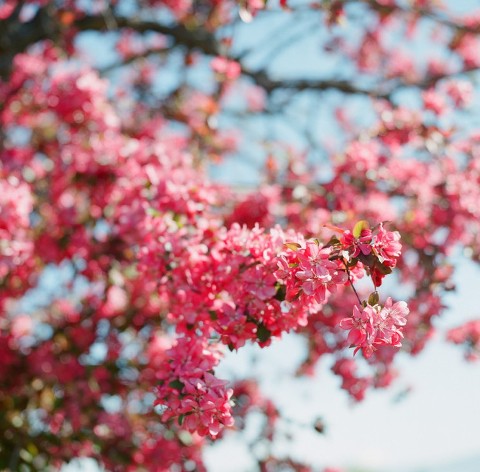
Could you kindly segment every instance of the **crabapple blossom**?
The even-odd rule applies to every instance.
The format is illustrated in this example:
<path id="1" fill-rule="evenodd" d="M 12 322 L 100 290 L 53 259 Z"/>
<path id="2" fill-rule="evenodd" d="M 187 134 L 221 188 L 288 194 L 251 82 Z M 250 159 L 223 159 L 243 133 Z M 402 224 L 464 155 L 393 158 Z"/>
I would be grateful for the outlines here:
<path id="1" fill-rule="evenodd" d="M 401 340 L 403 337 L 402 328 L 406 323 L 406 317 L 409 311 L 406 303 L 402 301 L 394 303 L 390 297 L 386 301 L 383 307 L 377 304 L 372 306 L 367 303 L 361 310 L 358 306 L 354 306 L 352 317 L 345 318 L 339 322 L 342 329 L 349 330 L 347 341 L 352 347 L 355 347 L 354 353 L 361 349 L 366 358 L 370 358 L 378 346 L 387 345 L 395 347 L 401 347 Z"/>
<path id="2" fill-rule="evenodd" d="M 474 83 L 479 60 L 479 9 L 472 4 L 466 16 L 437 1 L 299 2 L 154 0 L 137 2 L 134 16 L 131 0 L 83 2 L 5 1 L 0 5 L 0 379 L 0 468 L 27 470 L 59 469 L 75 457 L 90 456 L 109 471 L 207 470 L 202 453 L 212 440 L 251 432 L 250 416 L 262 418 L 252 453 L 259 470 L 309 470 L 286 453 L 280 458 L 275 455 L 285 409 L 264 394 L 252 367 L 247 377 L 218 373 L 223 356 L 252 345 L 265 348 L 291 332 L 305 343 L 305 356 L 295 368 L 298 375 L 314 375 L 318 363 L 328 359 L 343 391 L 359 402 L 373 389 L 387 388 L 401 372 L 396 369 L 397 354 L 416 355 L 432 340 L 457 280 L 457 254 L 480 261 L 480 144 Z M 448 332 L 448 341 L 465 346 L 469 361 L 479 356 L 478 323 L 474 320 Z M 299 33 L 318 45 L 301 68 Z M 401 286 L 403 302 L 395 299 L 395 287 Z M 270 26 L 283 23 L 279 34 Z M 307 28 L 307 15 L 317 27 Z"/>
<path id="3" fill-rule="evenodd" d="M 224 426 L 231 426 L 233 422 L 230 400 L 233 391 L 226 388 L 227 382 L 215 378 L 210 372 L 218 363 L 219 355 L 208 349 L 205 342 L 180 338 L 175 346 L 167 351 L 168 361 L 162 364 L 157 374 L 160 385 L 157 389 L 157 404 L 165 407 L 162 417 L 162 421 L 167 421 L 174 418 L 189 431 L 204 435 L 209 434 L 213 437 L 217 436 Z"/>
<path id="4" fill-rule="evenodd" d="M 465 358 L 469 361 L 477 361 L 480 357 L 480 320 L 472 320 L 459 327 L 453 328 L 447 333 L 447 340 L 455 344 L 466 346 Z"/>
<path id="5" fill-rule="evenodd" d="M 392 232 L 385 230 L 381 222 L 372 242 L 373 251 L 374 249 L 380 262 L 390 267 L 395 267 L 397 258 L 400 256 L 401 248 L 401 244 L 399 243 L 400 235 L 397 231 Z"/>

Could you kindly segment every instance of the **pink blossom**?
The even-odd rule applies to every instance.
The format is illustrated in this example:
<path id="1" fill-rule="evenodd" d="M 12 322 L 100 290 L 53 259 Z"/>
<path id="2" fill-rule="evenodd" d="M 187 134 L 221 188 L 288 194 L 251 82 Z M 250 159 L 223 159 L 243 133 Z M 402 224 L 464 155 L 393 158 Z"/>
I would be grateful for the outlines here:
<path id="1" fill-rule="evenodd" d="M 11 331 L 12 335 L 15 339 L 19 339 L 25 336 L 32 334 L 33 330 L 33 321 L 31 316 L 27 315 L 18 315 L 13 318 L 12 322 Z"/>
<path id="2" fill-rule="evenodd" d="M 347 251 L 348 259 L 357 257 L 361 254 L 365 255 L 369 255 L 372 250 L 371 242 L 372 244 L 372 231 L 369 229 L 363 229 L 358 239 L 354 237 L 352 233 L 348 230 L 342 233 L 340 240 L 342 244 L 343 250 Z"/>
<path id="3" fill-rule="evenodd" d="M 221 75 L 230 80 L 234 80 L 239 76 L 241 72 L 241 68 L 239 63 L 235 61 L 222 57 L 218 56 L 213 59 L 211 63 L 211 67 L 216 73 Z"/>
<path id="4" fill-rule="evenodd" d="M 376 253 L 381 263 L 382 263 L 390 267 L 395 267 L 397 260 L 400 255 L 401 251 L 400 235 L 398 231 L 391 232 L 386 230 L 381 222 L 374 237 L 372 246 Z"/>
<path id="5" fill-rule="evenodd" d="M 376 305 L 367 305 L 361 310 L 356 306 L 354 306 L 352 317 L 341 319 L 340 324 L 341 329 L 349 330 L 347 341 L 351 346 L 355 346 L 354 354 L 361 348 L 366 359 L 370 357 L 378 346 L 385 345 L 396 347 L 400 347 L 403 336 L 402 329 L 406 322 L 406 316 L 410 313 L 406 303 L 402 301 L 393 304 L 390 296 L 383 307 Z"/>
<path id="6" fill-rule="evenodd" d="M 465 346 L 465 358 L 469 361 L 477 361 L 480 357 L 480 320 L 471 320 L 460 326 L 452 329 L 447 334 L 447 339 L 452 343 Z"/>
<path id="7" fill-rule="evenodd" d="M 325 302 L 330 294 L 336 291 L 337 285 L 345 283 L 347 277 L 345 272 L 338 263 L 328 260 L 332 249 L 328 248 L 323 249 L 315 242 L 307 242 L 305 250 L 299 250 L 297 254 L 300 270 L 296 271 L 296 276 L 301 282 L 301 288 L 306 295 L 314 298 L 317 302 L 321 304 Z"/>

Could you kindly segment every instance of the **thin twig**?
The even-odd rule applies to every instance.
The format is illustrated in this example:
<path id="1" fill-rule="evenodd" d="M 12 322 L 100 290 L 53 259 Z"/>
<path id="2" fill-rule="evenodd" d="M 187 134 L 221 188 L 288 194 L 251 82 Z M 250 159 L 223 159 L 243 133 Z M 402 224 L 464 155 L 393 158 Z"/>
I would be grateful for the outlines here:
<path id="1" fill-rule="evenodd" d="M 351 278 L 351 275 L 348 267 L 344 259 L 342 259 L 346 270 L 349 282 L 355 294 L 360 305 L 362 305 L 362 302 L 355 287 Z"/>

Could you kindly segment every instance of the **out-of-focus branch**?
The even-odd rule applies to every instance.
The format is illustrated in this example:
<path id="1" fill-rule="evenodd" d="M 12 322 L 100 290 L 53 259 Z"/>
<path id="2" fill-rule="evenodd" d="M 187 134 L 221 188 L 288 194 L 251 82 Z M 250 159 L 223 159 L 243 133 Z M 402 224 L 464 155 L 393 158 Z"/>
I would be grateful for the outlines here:
<path id="1" fill-rule="evenodd" d="M 436 23 L 441 24 L 449 28 L 458 32 L 478 34 L 480 33 L 480 25 L 476 26 L 472 26 L 455 21 L 446 17 L 442 17 L 436 12 L 431 9 L 423 7 L 406 7 L 396 4 L 382 4 L 377 1 L 379 0 L 345 0 L 345 3 L 353 3 L 358 2 L 367 4 L 375 11 L 386 14 L 398 12 L 403 14 L 414 15 L 428 19 Z"/>
<path id="2" fill-rule="evenodd" d="M 39 9 L 36 14 L 30 21 L 23 23 L 19 21 L 19 16 L 23 2 L 20 2 L 9 17 L 0 21 L 0 78 L 7 79 L 10 74 L 13 60 L 16 54 L 24 52 L 29 46 L 45 39 L 53 39 L 57 37 L 58 31 L 58 23 L 52 19 L 54 11 L 51 4 Z"/>
<path id="3" fill-rule="evenodd" d="M 173 39 L 176 44 L 182 45 L 190 49 L 194 49 L 199 50 L 209 55 L 218 55 L 221 53 L 220 48 L 213 34 L 202 28 L 188 29 L 181 24 L 170 26 L 153 21 L 144 20 L 132 17 L 124 17 L 114 16 L 113 18 L 118 28 L 128 28 L 140 33 L 150 31 L 159 33 L 167 36 Z M 106 20 L 104 16 L 86 16 L 74 22 L 74 27 L 81 31 L 104 31 L 109 29 Z"/>
<path id="4" fill-rule="evenodd" d="M 45 39 L 54 39 L 61 29 L 54 8 L 40 8 L 32 20 L 24 23 L 15 23 L 15 27 L 7 28 L 10 19 L 0 21 L 0 39 L 5 41 L 0 43 L 0 76 L 7 77 L 11 69 L 11 64 L 15 54 L 25 51 L 28 46 Z M 140 33 L 152 31 L 168 36 L 177 44 L 193 50 L 199 50 L 208 55 L 220 55 L 222 51 L 217 40 L 213 34 L 202 28 L 189 29 L 183 25 L 179 24 L 171 26 L 152 21 L 135 18 L 114 16 L 113 19 L 119 29 L 124 28 L 131 29 Z M 249 77 L 258 85 L 263 88 L 269 93 L 278 89 L 307 90 L 322 90 L 335 89 L 348 94 L 363 94 L 387 98 L 377 91 L 359 88 L 347 81 L 325 80 L 292 80 L 272 79 L 267 72 L 260 70 L 255 71 L 243 66 L 242 71 L 244 75 Z M 72 26 L 80 31 L 104 31 L 109 30 L 109 22 L 104 15 L 89 15 L 75 21 Z M 8 47 L 4 47 L 3 43 L 8 40 Z M 129 62 L 133 61 L 137 57 L 130 57 Z"/>
<path id="5" fill-rule="evenodd" d="M 124 67 L 137 61 L 137 60 L 146 59 L 152 56 L 164 54 L 170 50 L 170 48 L 159 48 L 149 49 L 140 53 L 130 55 L 124 59 L 120 62 L 117 62 L 104 67 L 99 70 L 100 75 L 106 74 L 120 67 Z"/>
<path id="6" fill-rule="evenodd" d="M 109 21 L 105 15 L 88 15 L 74 21 L 71 27 L 81 31 L 106 31 L 110 29 L 113 22 L 118 29 L 128 28 L 141 33 L 152 31 L 168 36 L 175 45 L 202 52 L 212 56 L 221 55 L 223 49 L 214 34 L 200 27 L 190 29 L 181 24 L 167 25 L 154 21 L 131 17 L 116 16 L 112 13 Z M 269 94 L 277 90 L 316 91 L 337 90 L 346 94 L 358 94 L 389 100 L 394 92 L 403 87 L 428 88 L 444 78 L 466 72 L 461 70 L 453 74 L 445 74 L 433 76 L 416 83 L 399 82 L 379 87 L 365 88 L 355 85 L 354 81 L 329 79 L 288 79 L 274 78 L 264 69 L 254 70 L 241 63 L 243 75 L 251 79 Z M 27 47 L 41 40 L 57 38 L 63 27 L 58 19 L 56 9 L 49 4 L 38 10 L 37 14 L 29 21 L 22 23 L 12 16 L 0 22 L 0 75 L 4 78 L 8 77 L 15 54 L 25 51 Z M 393 9 L 408 12 L 403 7 L 379 5 L 375 0 L 356 0 L 366 3 L 376 10 Z M 467 31 L 478 32 L 480 28 L 470 28 L 452 23 L 457 28 Z M 147 51 L 137 56 L 130 57 L 127 61 L 131 62 L 152 53 Z M 432 12 L 419 9 L 418 13 L 431 17 Z M 407 10 L 414 13 L 418 10 Z M 441 18 L 443 22 L 451 23 Z M 109 69 L 117 66 L 113 65 Z"/>
<path id="7" fill-rule="evenodd" d="M 267 93 L 280 89 L 287 89 L 299 91 L 312 90 L 322 91 L 326 90 L 333 89 L 349 94 L 356 94 L 369 95 L 378 98 L 388 98 L 389 94 L 378 90 L 361 88 L 356 86 L 351 82 L 347 80 L 311 79 L 272 79 L 264 70 L 254 71 L 244 67 L 242 70 L 243 74 L 253 79 L 256 84 L 265 89 Z"/>

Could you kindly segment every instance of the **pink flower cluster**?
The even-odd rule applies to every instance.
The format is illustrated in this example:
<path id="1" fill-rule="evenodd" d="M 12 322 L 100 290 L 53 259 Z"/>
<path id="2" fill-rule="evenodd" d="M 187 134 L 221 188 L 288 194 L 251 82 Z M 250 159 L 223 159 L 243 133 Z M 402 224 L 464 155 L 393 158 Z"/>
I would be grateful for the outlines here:
<path id="1" fill-rule="evenodd" d="M 397 230 L 392 232 L 385 230 L 383 223 L 380 223 L 377 231 L 372 240 L 372 244 L 373 250 L 376 254 L 380 262 L 388 267 L 395 267 L 397 260 L 401 252 L 400 235 Z"/>
<path id="2" fill-rule="evenodd" d="M 333 251 L 332 247 L 321 247 L 317 239 L 299 243 L 291 242 L 286 244 L 288 250 L 280 255 L 278 265 L 279 269 L 275 275 L 285 283 L 286 291 L 285 301 L 290 304 L 296 302 L 303 304 L 321 306 L 327 301 L 330 294 L 335 292 L 338 285 L 343 285 L 348 278 L 344 267 L 339 259 L 332 259 Z"/>
<path id="3" fill-rule="evenodd" d="M 166 408 L 162 415 L 162 421 L 176 419 L 179 424 L 191 432 L 197 432 L 201 435 L 209 435 L 215 438 L 224 427 L 233 426 L 233 419 L 231 415 L 232 405 L 230 401 L 233 390 L 226 388 L 227 381 L 219 380 L 211 373 L 220 360 L 220 353 L 208 346 L 205 340 L 180 338 L 174 346 L 167 352 L 168 360 L 161 364 L 157 374 L 160 384 L 156 391 L 157 395 L 156 404 Z"/>
<path id="4" fill-rule="evenodd" d="M 380 286 L 385 275 L 391 272 L 396 265 L 401 253 L 400 235 L 398 231 L 387 231 L 382 223 L 371 230 L 366 222 L 360 221 L 353 233 L 349 231 L 343 231 L 340 237 L 341 249 L 341 255 L 352 268 L 358 267 L 358 262 L 361 262 L 371 277 L 375 286 Z"/>
<path id="5" fill-rule="evenodd" d="M 325 247 L 316 239 L 307 240 L 293 232 L 285 233 L 277 227 L 267 233 L 256 226 L 251 229 L 234 224 L 228 229 L 222 228 L 214 234 L 207 226 L 202 233 L 189 231 L 189 222 L 199 217 L 169 200 L 179 196 L 178 190 L 171 195 L 162 191 L 162 204 L 167 208 L 177 207 L 176 221 L 186 216 L 182 227 L 173 233 L 168 218 L 158 219 L 154 212 L 147 216 L 151 230 L 141 254 L 140 271 L 146 269 L 145 280 L 152 276 L 161 280 L 163 285 L 160 289 L 177 296 L 165 298 L 169 322 L 175 326 L 180 339 L 165 355 L 160 355 L 168 346 L 157 345 L 155 357 L 169 360 L 155 363 L 156 377 L 162 382 L 157 391 L 158 403 L 165 406 L 164 421 L 175 418 L 178 424 L 192 432 L 216 437 L 223 427 L 232 425 L 229 400 L 230 395 L 225 382 L 214 377 L 214 370 L 219 358 L 219 351 L 206 344 L 206 339 L 213 339 L 233 349 L 239 349 L 249 340 L 265 346 L 284 333 L 307 325 L 309 317 L 321 312 L 334 292 L 352 283 L 374 264 L 394 264 L 400 252 L 397 233 L 385 231 L 382 224 L 372 230 L 365 228 L 358 237 L 344 231 L 341 241 L 333 237 Z M 380 345 L 399 346 L 404 318 L 408 310 L 404 301 L 393 305 L 390 298 L 384 307 L 366 305 L 362 313 L 355 307 L 354 318 L 342 321 L 340 326 L 345 329 L 352 328 L 348 341 L 362 348 L 366 358 Z M 339 322 L 338 318 L 332 318 L 332 329 Z M 156 264 L 160 273 L 150 271 Z M 170 266 L 168 275 L 162 269 Z M 176 186 L 174 176 L 170 185 Z M 359 262 L 365 255 L 365 263 Z"/>
<path id="6" fill-rule="evenodd" d="M 341 357 L 343 358 L 338 359 L 332 367 L 332 372 L 342 378 L 342 389 L 346 390 L 355 401 L 360 401 L 364 399 L 367 388 L 371 385 L 371 378 L 360 376 L 357 371 L 357 365 L 354 359 L 349 359 Z"/>
<path id="7" fill-rule="evenodd" d="M 12 176 L 4 180 L 0 173 L 0 280 L 7 275 L 9 269 L 22 264 L 30 255 L 33 249 L 33 245 L 28 236 L 29 220 L 29 216 L 33 207 L 33 200 L 29 186 L 25 183 Z"/>
<path id="8" fill-rule="evenodd" d="M 458 327 L 448 330 L 447 339 L 453 343 L 459 345 L 463 345 L 466 347 L 465 358 L 469 361 L 476 361 L 480 359 L 480 320 L 472 320 Z"/>
<path id="9" fill-rule="evenodd" d="M 373 305 L 366 304 L 361 309 L 357 306 L 354 306 L 352 317 L 344 318 L 340 323 L 341 328 L 349 331 L 347 342 L 353 347 L 355 347 L 354 353 L 361 349 L 366 358 L 370 358 L 377 347 L 386 345 L 396 347 L 400 347 L 403 336 L 402 328 L 406 323 L 406 317 L 409 313 L 409 309 L 404 301 L 393 303 L 392 299 L 389 297 L 383 307 L 377 304 Z"/>
<path id="10" fill-rule="evenodd" d="M 12 32 L 58 23 L 52 42 L 44 35 L 28 35 L 20 46 L 0 51 L 3 58 L 0 85 L 0 306 L 0 378 L 2 385 L 0 439 L 0 463 L 16 463 L 9 455 L 18 450 L 16 468 L 57 468 L 77 455 L 88 454 L 109 470 L 204 470 L 200 453 L 207 436 L 215 438 L 236 419 L 239 426 L 252 409 L 266 417 L 263 440 L 272 441 L 279 410 L 249 382 L 235 386 L 239 401 L 232 408 L 229 387 L 214 374 L 223 349 L 238 349 L 251 342 L 266 347 L 274 338 L 294 329 L 306 340 L 307 352 L 299 373 L 312 373 L 322 355 L 336 357 L 332 370 L 352 399 L 362 400 L 368 388 L 386 387 L 394 376 L 393 361 L 401 343 L 405 352 L 418 354 L 434 333 L 432 319 L 442 313 L 444 292 L 454 289 L 454 269 L 448 255 L 460 248 L 475 261 L 480 260 L 480 133 L 456 120 L 476 98 L 467 72 L 479 66 L 479 36 L 468 28 L 448 33 L 454 23 L 478 28 L 478 12 L 440 22 L 429 40 L 440 54 L 426 62 L 413 53 L 417 42 L 426 40 L 422 24 L 436 19 L 419 11 L 431 1 L 415 0 L 412 15 L 395 7 L 395 0 L 364 2 L 370 28 L 362 28 L 354 45 L 338 28 L 321 42 L 324 52 L 348 59 L 354 91 L 356 72 L 367 71 L 372 90 L 364 89 L 369 127 L 346 98 L 321 108 L 338 130 L 335 137 L 318 135 L 329 168 L 315 167 L 308 150 L 295 149 L 290 142 L 269 138 L 270 126 L 249 126 L 263 120 L 287 119 L 304 106 L 288 99 L 288 113 L 278 117 L 276 96 L 289 81 L 271 76 L 267 61 L 251 73 L 246 55 L 233 60 L 231 26 L 237 17 L 250 22 L 259 10 L 286 7 L 291 2 L 241 1 L 144 0 L 135 21 L 108 21 L 127 12 L 119 3 L 111 12 L 109 2 L 71 2 L 68 10 L 47 0 L 5 1 L 0 8 L 0 17 Z M 243 155 L 243 144 L 267 162 L 262 185 L 247 194 L 210 182 L 207 171 L 234 152 Z M 103 72 L 87 66 L 81 31 L 106 24 L 116 38 L 117 64 L 92 60 Z M 55 268 L 72 270 L 71 278 L 57 280 L 58 290 L 24 313 L 23 300 L 32 288 L 44 292 L 42 278 Z M 465 346 L 468 360 L 476 359 L 480 350 L 480 325 L 473 321 L 448 333 L 451 341 Z M 395 266 L 409 301 L 403 302 L 379 304 L 377 289 Z M 341 20 L 346 10 L 340 1 L 321 6 L 326 27 Z M 391 48 L 388 39 L 407 17 L 407 49 Z M 266 470 L 304 470 L 301 465 L 271 457 L 258 466 Z M 172 36 L 144 32 L 142 22 L 168 21 Z M 155 386 L 164 424 L 145 404 Z M 413 108 L 397 99 L 397 87 L 419 95 Z M 159 72 L 179 79 L 178 83 L 157 88 Z M 345 358 L 346 339 L 362 356 Z M 371 228 L 365 221 L 395 221 L 395 232 L 385 222 Z M 375 291 L 362 302 L 369 277 Z M 119 402 L 117 411 L 108 411 L 109 396 Z M 332 237 L 325 223 L 341 224 Z M 293 230 L 287 233 L 274 226 L 277 221 Z M 302 119 L 291 130 L 303 131 Z"/>
<path id="11" fill-rule="evenodd" d="M 235 61 L 222 57 L 218 56 L 213 59 L 211 65 L 213 71 L 221 77 L 227 80 L 234 80 L 240 75 L 241 71 L 241 67 L 239 63 Z"/>
<path id="12" fill-rule="evenodd" d="M 37 112 L 29 115 L 23 107 L 7 107 L 8 120 L 34 129 L 47 158 L 33 159 L 34 151 L 1 154 L 2 165 L 15 176 L 3 181 L 0 227 L 11 265 L 20 274 L 22 294 L 36 278 L 28 275 L 41 270 L 41 265 L 76 260 L 81 261 L 80 274 L 93 286 L 81 303 L 82 309 L 72 314 L 64 305 L 53 311 L 50 321 L 75 348 L 85 352 L 96 339 L 95 328 L 99 323 L 110 326 L 106 358 L 109 368 L 123 355 L 121 336 L 116 332 L 131 331 L 146 348 L 137 365 L 142 386 L 158 381 L 157 402 L 165 408 L 161 418 L 177 432 L 182 429 L 217 438 L 223 428 L 232 425 L 230 393 L 225 382 L 214 377 L 222 345 L 235 350 L 252 341 L 263 347 L 288 331 L 304 329 L 312 316 L 322 335 L 322 342 L 338 330 L 339 316 L 328 317 L 327 304 L 336 292 L 345 301 L 349 283 L 380 268 L 382 277 L 393 267 L 400 252 L 398 233 L 386 231 L 381 224 L 371 230 L 368 225 L 322 245 L 317 239 L 306 239 L 295 231 L 286 232 L 272 226 L 280 197 L 278 186 L 247 198 L 244 204 L 225 206 L 223 200 L 236 201 L 224 188 L 208 182 L 195 166 L 195 157 L 185 150 L 184 138 L 157 139 L 156 121 L 138 129 L 134 122 L 128 135 L 122 133 L 121 118 L 105 98 L 106 83 L 91 71 L 51 72 L 51 87 L 44 87 L 34 70 L 42 65 L 30 60 L 31 70 L 20 66 L 15 73 L 28 76 Z M 74 357 L 65 355 L 57 363 L 52 348 L 45 343 L 29 355 L 45 381 L 69 383 L 87 371 Z M 206 97 L 199 114 L 184 110 L 192 128 L 204 133 L 204 118 L 216 110 Z M 168 342 L 141 331 L 149 322 L 168 327 Z M 124 380 L 106 368 L 95 370 L 96 381 L 103 385 Z M 24 258 L 21 251 L 13 252 L 25 240 L 40 257 Z M 75 432 L 81 427 L 81 416 L 71 397 Z M 329 346 L 324 342 L 317 352 L 333 352 L 343 348 L 343 343 Z M 52 131 L 59 126 L 69 142 L 61 146 Z M 8 273 L 8 295 L 16 294 L 16 278 Z M 107 424 L 98 422 L 97 434 L 106 439 Z M 48 419 L 54 431 L 60 423 L 59 415 Z M 23 180 L 22 170 L 26 165 L 31 172 L 28 183 Z M 275 409 L 265 407 L 271 418 L 275 418 Z M 285 215 L 295 214 L 293 206 Z"/>

